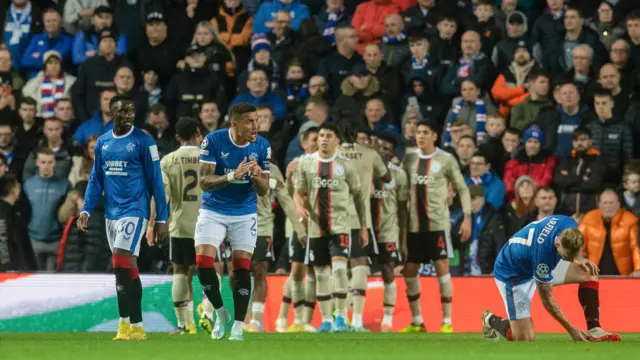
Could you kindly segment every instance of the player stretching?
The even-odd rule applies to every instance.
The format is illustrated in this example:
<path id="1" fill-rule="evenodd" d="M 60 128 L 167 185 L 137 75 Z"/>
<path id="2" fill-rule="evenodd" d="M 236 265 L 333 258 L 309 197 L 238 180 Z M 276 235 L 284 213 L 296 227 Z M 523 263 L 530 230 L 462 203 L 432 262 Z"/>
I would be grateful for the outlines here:
<path id="1" fill-rule="evenodd" d="M 448 256 L 451 248 L 449 210 L 447 205 L 448 183 L 452 183 L 460 197 L 464 215 L 464 219 L 461 226 L 461 239 L 466 242 L 471 234 L 471 202 L 469 192 L 454 156 L 434 146 L 438 136 L 431 122 L 420 122 L 417 127 L 416 141 L 418 150 L 405 155 L 402 165 L 411 184 L 411 194 L 409 210 L 409 233 L 401 238 L 401 253 L 406 262 L 404 269 L 404 275 L 407 287 L 407 294 L 413 318 L 411 324 L 401 332 L 426 332 L 420 308 L 420 282 L 418 271 L 420 264 L 434 260 L 439 283 L 443 316 L 442 332 L 454 332 L 451 323 L 452 299 L 452 287 Z M 408 225 L 401 223 L 400 228 Z"/>
<path id="2" fill-rule="evenodd" d="M 368 282 L 369 266 L 369 256 L 378 255 L 377 243 L 373 231 L 370 206 L 370 195 L 373 181 L 391 182 L 391 173 L 376 151 L 355 142 L 358 132 L 354 129 L 347 129 L 351 136 L 352 142 L 342 144 L 340 151 L 343 155 L 350 159 L 355 167 L 362 187 L 359 193 L 366 208 L 366 223 L 360 223 L 353 204 L 357 203 L 355 198 L 349 209 L 348 222 L 350 226 L 352 244 L 350 257 L 351 273 L 351 289 L 353 297 L 351 331 L 358 332 L 366 332 L 363 322 L 363 313 Z M 362 226 L 366 226 L 371 241 L 364 245 L 360 240 L 359 230 Z"/>
<path id="3" fill-rule="evenodd" d="M 320 128 L 318 140 L 319 151 L 301 158 L 295 180 L 294 200 L 299 218 L 308 220 L 308 240 L 305 263 L 315 268 L 317 297 L 323 321 L 318 332 L 330 332 L 332 328 L 332 314 L 330 276 L 333 280 L 336 314 L 334 331 L 343 333 L 346 329 L 345 319 L 347 308 L 346 294 L 348 285 L 347 264 L 349 257 L 350 241 L 347 210 L 351 196 L 355 201 L 358 217 L 363 225 L 360 230 L 363 247 L 368 244 L 368 232 L 366 226 L 366 213 L 364 201 L 360 194 L 360 182 L 356 169 L 351 162 L 338 151 L 340 141 L 336 125 L 324 123 Z"/>
<path id="4" fill-rule="evenodd" d="M 383 299 L 384 313 L 381 328 L 381 332 L 392 332 L 392 321 L 397 293 L 394 272 L 395 265 L 400 263 L 397 248 L 400 239 L 407 230 L 406 226 L 399 227 L 399 224 L 406 224 L 407 218 L 407 202 L 409 198 L 409 188 L 406 173 L 396 165 L 390 162 L 394 155 L 397 142 L 394 136 L 388 133 L 380 133 L 377 138 L 376 148 L 382 159 L 388 166 L 392 176 L 391 183 L 385 184 L 379 180 L 374 180 L 374 189 L 371 201 L 372 217 L 380 254 L 378 258 L 381 269 L 384 286 L 384 295 Z"/>
<path id="5" fill-rule="evenodd" d="M 270 192 L 258 198 L 258 234 L 256 247 L 252 260 L 252 273 L 254 277 L 254 288 L 252 310 L 251 314 L 252 318 L 247 331 L 252 332 L 264 332 L 262 320 L 267 292 L 267 284 L 266 277 L 268 270 L 268 260 L 274 258 L 272 246 L 273 227 L 275 216 L 272 210 L 272 204 L 271 195 L 274 194 L 288 219 L 297 219 L 296 210 L 286 187 L 282 174 L 276 165 L 270 164 L 271 176 L 269 182 Z M 298 236 L 304 242 L 306 242 L 306 231 L 302 223 L 295 221 L 295 229 Z"/>
<path id="6" fill-rule="evenodd" d="M 534 341 L 535 332 L 530 312 L 531 300 L 537 288 L 542 302 L 546 310 L 562 325 L 575 341 L 609 341 L 618 342 L 622 340 L 618 334 L 608 333 L 600 328 L 599 317 L 598 268 L 591 261 L 579 255 L 585 242 L 575 220 L 567 216 L 553 215 L 529 224 L 514 235 L 498 254 L 494 267 L 494 277 L 500 293 L 503 299 L 509 320 L 494 315 L 488 311 L 482 313 L 483 333 L 486 338 L 492 340 L 500 339 L 498 333 L 510 341 Z M 583 309 L 589 331 L 585 332 L 570 323 L 552 297 L 552 286 L 579 283 L 579 301 Z"/>
<path id="7" fill-rule="evenodd" d="M 251 281 L 250 268 L 252 254 L 256 246 L 257 228 L 257 195 L 263 196 L 269 191 L 269 161 L 271 153 L 268 141 L 257 135 L 257 115 L 255 106 L 245 103 L 240 103 L 231 107 L 228 114 L 231 128 L 218 130 L 207 135 L 201 145 L 200 166 L 200 185 L 203 191 L 202 208 L 197 219 L 195 235 L 196 261 L 203 290 L 214 308 L 217 316 L 211 338 L 218 340 L 224 338 L 230 315 L 224 307 L 219 288 L 219 280 L 214 267 L 216 252 L 227 234 L 232 251 L 232 263 L 234 278 L 233 296 L 234 302 L 234 321 L 229 340 L 243 340 L 243 325 L 251 293 Z"/>
<path id="8" fill-rule="evenodd" d="M 305 266 L 305 244 L 300 242 L 297 233 L 292 233 L 287 241 L 291 271 L 283 287 L 283 296 L 279 313 L 276 323 L 276 332 L 315 332 L 316 330 L 311 323 L 316 300 L 316 288 L 315 275 L 312 267 Z M 306 154 L 315 153 L 318 149 L 317 141 L 319 131 L 317 127 L 311 127 L 302 134 L 302 148 Z M 289 191 L 292 195 L 294 190 L 293 181 L 297 172 L 299 161 L 301 157 L 297 157 L 288 164 L 286 171 L 286 180 Z M 292 300 L 294 304 L 294 322 L 287 330 L 288 314 Z M 287 233 L 290 234 L 289 227 L 293 228 L 295 223 L 302 224 L 297 217 L 287 219 Z M 306 284 L 304 281 L 306 275 Z"/>
<path id="9" fill-rule="evenodd" d="M 120 317 L 117 336 L 113 340 L 142 340 L 146 338 L 142 320 L 142 289 L 137 266 L 137 259 L 140 249 L 140 242 L 150 217 L 150 203 L 153 195 L 157 216 L 155 231 L 159 241 L 164 241 L 168 235 L 167 224 L 168 211 L 162 179 L 158 149 L 153 139 L 141 130 L 133 126 L 135 115 L 134 103 L 130 97 L 118 95 L 111 99 L 110 107 L 115 129 L 99 137 L 95 145 L 95 158 L 86 192 L 84 205 L 77 222 L 79 230 L 86 231 L 89 217 L 104 193 L 107 238 L 113 254 L 112 261 L 115 275 L 118 306 Z"/>
<path id="10" fill-rule="evenodd" d="M 173 266 L 172 298 L 178 323 L 178 332 L 182 334 L 196 334 L 196 327 L 193 316 L 193 291 L 191 287 L 192 273 L 189 268 L 195 265 L 195 254 L 194 237 L 195 223 L 200 205 L 200 201 L 202 192 L 198 185 L 198 179 L 200 144 L 202 140 L 198 120 L 191 118 L 181 118 L 176 125 L 177 140 L 180 144 L 180 148 L 164 157 L 161 161 L 161 166 L 166 196 L 171 208 L 171 213 L 169 226 L 170 238 L 170 256 Z M 154 238 L 152 225 L 154 221 L 152 216 L 147 233 L 147 239 L 152 247 Z"/>

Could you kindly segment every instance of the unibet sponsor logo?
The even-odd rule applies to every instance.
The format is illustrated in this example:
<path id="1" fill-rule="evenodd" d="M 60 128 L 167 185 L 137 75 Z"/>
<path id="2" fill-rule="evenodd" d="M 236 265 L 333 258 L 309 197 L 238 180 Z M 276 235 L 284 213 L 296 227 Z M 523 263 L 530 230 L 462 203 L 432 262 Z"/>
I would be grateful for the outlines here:
<path id="1" fill-rule="evenodd" d="M 312 186 L 315 188 L 332 188 L 336 186 L 338 186 L 339 182 L 338 180 L 332 179 L 323 179 L 319 177 L 314 177 L 313 179 Z"/>
<path id="2" fill-rule="evenodd" d="M 428 184 L 434 181 L 436 179 L 432 176 L 426 175 L 412 174 L 411 179 L 411 183 L 414 185 L 423 185 Z"/>
<path id="3" fill-rule="evenodd" d="M 387 191 L 383 190 L 374 190 L 373 193 L 373 197 L 377 199 L 383 199 L 388 197 L 389 196 Z"/>

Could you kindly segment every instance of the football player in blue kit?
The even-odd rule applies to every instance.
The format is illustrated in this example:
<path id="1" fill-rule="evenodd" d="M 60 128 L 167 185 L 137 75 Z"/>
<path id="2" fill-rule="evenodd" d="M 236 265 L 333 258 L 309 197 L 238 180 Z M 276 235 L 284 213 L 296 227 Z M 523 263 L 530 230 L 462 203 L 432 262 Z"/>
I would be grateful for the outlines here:
<path id="1" fill-rule="evenodd" d="M 502 249 L 498 255 L 494 267 L 494 276 L 508 315 L 508 319 L 503 319 L 485 310 L 482 315 L 483 335 L 490 340 L 497 340 L 501 335 L 510 341 L 534 341 L 535 333 L 530 311 L 532 298 L 537 288 L 544 307 L 566 330 L 575 341 L 605 341 L 618 342 L 622 340 L 618 334 L 608 333 L 601 329 L 599 321 L 598 268 L 589 260 L 581 256 L 581 250 L 584 244 L 584 239 L 574 219 L 567 216 L 553 215 L 529 224 L 514 235 Z M 570 323 L 552 297 L 552 286 L 579 283 L 579 301 L 583 309 L 588 328 L 587 332 Z"/>
<path id="2" fill-rule="evenodd" d="M 257 238 L 257 197 L 266 194 L 269 189 L 269 164 L 271 149 L 267 140 L 257 134 L 257 114 L 255 106 L 245 103 L 238 103 L 230 108 L 229 113 L 230 128 L 215 131 L 207 135 L 201 145 L 200 160 L 200 185 L 203 191 L 201 208 L 197 219 L 195 233 L 196 261 L 203 290 L 215 309 L 216 322 L 210 337 L 217 340 L 224 338 L 230 315 L 224 307 L 219 288 L 219 281 L 214 268 L 216 252 L 227 235 L 232 251 L 234 315 L 234 321 L 229 340 L 243 340 L 243 325 L 251 293 L 250 265 Z"/>
<path id="3" fill-rule="evenodd" d="M 104 194 L 107 239 L 113 254 L 112 261 L 115 275 L 118 306 L 120 317 L 117 336 L 113 340 L 144 340 L 146 336 L 143 326 L 141 305 L 142 289 L 137 266 L 137 259 L 140 249 L 140 241 L 144 234 L 150 215 L 151 197 L 155 199 L 156 218 L 155 233 L 159 241 L 165 241 L 168 236 L 168 210 L 160 166 L 160 158 L 157 146 L 153 138 L 134 126 L 135 110 L 133 101 L 130 97 L 118 95 L 111 99 L 110 106 L 114 124 L 114 129 L 99 137 L 95 145 L 95 158 L 86 192 L 84 205 L 77 222 L 79 230 L 86 231 L 89 217 Z"/>

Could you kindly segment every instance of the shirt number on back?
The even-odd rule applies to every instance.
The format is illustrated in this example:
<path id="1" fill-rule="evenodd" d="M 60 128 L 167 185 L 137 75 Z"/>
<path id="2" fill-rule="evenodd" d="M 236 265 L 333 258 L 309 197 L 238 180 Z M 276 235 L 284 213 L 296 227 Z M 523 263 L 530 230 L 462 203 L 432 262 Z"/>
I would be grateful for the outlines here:
<path id="1" fill-rule="evenodd" d="M 192 202 L 198 200 L 198 196 L 193 194 L 189 194 L 189 191 L 193 190 L 196 186 L 198 182 L 198 175 L 196 171 L 192 169 L 193 170 L 188 170 L 183 173 L 185 180 L 192 178 L 192 180 L 186 184 L 183 190 L 183 202 Z"/>
<path id="2" fill-rule="evenodd" d="M 527 239 L 523 238 L 516 237 L 509 240 L 509 244 L 518 244 L 527 246 L 531 246 L 532 245 L 535 229 L 536 228 L 530 228 L 527 235 Z"/>

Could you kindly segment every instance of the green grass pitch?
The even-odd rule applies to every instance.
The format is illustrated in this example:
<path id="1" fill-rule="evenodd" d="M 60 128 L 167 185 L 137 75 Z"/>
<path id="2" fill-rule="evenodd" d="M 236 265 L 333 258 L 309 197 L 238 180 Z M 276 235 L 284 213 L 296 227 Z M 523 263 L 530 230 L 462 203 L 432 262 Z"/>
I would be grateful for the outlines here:
<path id="1" fill-rule="evenodd" d="M 387 360 L 426 359 L 501 359 L 518 360 L 525 359 L 548 360 L 554 359 L 571 360 L 612 360 L 637 359 L 640 353 L 640 334 L 623 334 L 623 343 L 573 343 L 567 334 L 539 335 L 535 343 L 486 342 L 480 334 L 393 334 L 371 333 L 319 334 L 245 334 L 245 342 L 214 341 L 202 333 L 194 336 L 159 334 L 149 334 L 149 340 L 118 342 L 110 340 L 115 334 L 107 333 L 1 333 L 0 338 L 0 358 L 9 360 L 46 359 L 101 359 L 107 360 L 144 359 L 154 359 L 188 360 L 195 359 L 220 360 L 261 360 L 265 359 L 284 360 L 334 359 L 363 360 L 383 359 Z"/>

